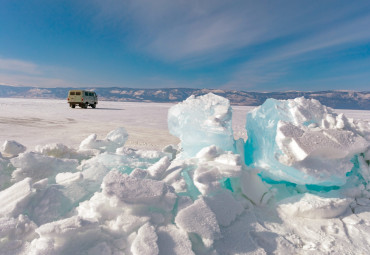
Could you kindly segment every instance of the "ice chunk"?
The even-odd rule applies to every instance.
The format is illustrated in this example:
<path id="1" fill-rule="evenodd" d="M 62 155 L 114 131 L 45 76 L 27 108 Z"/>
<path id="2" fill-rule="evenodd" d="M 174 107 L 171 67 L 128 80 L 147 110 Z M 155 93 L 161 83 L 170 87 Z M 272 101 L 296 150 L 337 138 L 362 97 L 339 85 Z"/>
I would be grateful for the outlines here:
<path id="1" fill-rule="evenodd" d="M 148 170 L 147 170 L 150 176 L 154 179 L 161 179 L 162 176 L 166 170 L 169 166 L 170 165 L 170 161 L 168 157 L 166 156 L 148 168 Z"/>
<path id="2" fill-rule="evenodd" d="M 194 174 L 193 181 L 195 186 L 196 186 L 200 193 L 204 195 L 211 194 L 221 189 L 221 181 L 224 177 L 224 176 L 220 171 L 218 167 L 207 164 L 201 164 L 195 169 Z"/>
<path id="3" fill-rule="evenodd" d="M 99 190 L 103 180 L 107 173 L 113 170 L 129 174 L 136 169 L 137 178 L 141 178 L 145 177 L 138 172 L 146 175 L 148 171 L 143 171 L 155 162 L 158 158 L 139 158 L 135 156 L 129 156 L 126 154 L 121 155 L 105 152 L 97 155 L 88 160 L 84 160 L 78 168 L 82 174 L 82 179 L 76 175 L 73 176 L 79 179 L 70 179 L 71 186 L 67 188 L 68 193 L 68 197 L 72 198 L 76 203 L 80 199 Z M 67 183 L 63 183 L 63 185 L 70 185 Z M 135 178 L 135 175 L 131 176 Z M 59 179 L 62 176 L 58 176 Z M 71 184 L 75 183 L 75 185 Z"/>
<path id="4" fill-rule="evenodd" d="M 239 180 L 240 181 L 239 185 L 241 186 L 241 190 L 244 195 L 251 201 L 255 204 L 265 204 L 270 199 L 272 195 L 269 191 L 269 186 L 265 183 L 260 178 L 255 171 L 243 171 L 243 172 Z"/>
<path id="5" fill-rule="evenodd" d="M 220 226 L 229 226 L 236 218 L 236 217 L 242 213 L 244 209 L 241 204 L 236 201 L 231 194 L 231 192 L 227 190 L 218 193 L 213 196 L 209 197 L 206 197 L 205 200 L 207 204 L 215 214 L 217 220 Z"/>
<path id="6" fill-rule="evenodd" d="M 24 252 L 27 246 L 29 241 L 37 237 L 35 230 L 37 227 L 33 222 L 29 220 L 27 216 L 21 214 L 16 218 L 0 217 L 0 254 L 5 255 L 21 254 L 25 254 Z"/>
<path id="7" fill-rule="evenodd" d="M 104 193 L 108 196 L 115 196 L 124 202 L 127 203 L 143 204 L 155 206 L 159 206 L 165 210 L 172 210 L 173 207 L 176 200 L 176 196 L 172 188 L 161 181 L 157 181 L 148 179 L 135 178 L 126 174 L 122 174 L 116 171 L 110 171 L 106 176 L 103 181 L 102 188 Z"/>
<path id="8" fill-rule="evenodd" d="M 184 178 L 184 175 L 186 175 L 186 170 L 189 169 L 187 165 L 182 161 L 175 160 L 171 162 L 171 164 L 165 173 L 165 176 L 163 180 L 165 182 L 173 187 L 177 193 L 186 192 L 187 186 L 186 182 Z"/>
<path id="9" fill-rule="evenodd" d="M 194 172 L 193 176 L 193 180 L 194 184 L 202 195 L 210 195 L 214 193 L 219 191 L 222 187 L 221 182 L 226 179 L 232 177 L 237 178 L 241 175 L 242 171 L 242 167 L 239 155 L 236 155 L 228 152 L 217 157 L 212 161 L 209 161 L 198 164 L 198 165 Z M 205 161 L 205 159 L 202 160 Z"/>
<path id="10" fill-rule="evenodd" d="M 13 140 L 6 140 L 2 146 L 2 150 L 4 154 L 6 154 L 10 156 L 15 156 L 25 151 L 26 151 L 26 147 L 19 143 Z"/>
<path id="11" fill-rule="evenodd" d="M 177 153 L 178 153 L 178 151 L 175 147 L 174 145 L 169 145 L 165 147 L 162 150 L 162 152 L 167 153 L 171 155 L 171 159 L 174 159 L 175 158 Z"/>
<path id="12" fill-rule="evenodd" d="M 154 255 L 159 254 L 159 251 L 157 243 L 157 239 L 158 239 L 157 235 L 155 231 L 155 228 L 147 223 L 138 230 L 138 233 L 135 239 L 132 244 L 131 248 L 131 252 L 135 255 Z"/>
<path id="13" fill-rule="evenodd" d="M 45 189 L 47 187 L 48 183 L 48 178 L 43 178 L 45 179 L 41 179 L 41 180 L 36 182 L 32 184 L 32 188 L 36 189 L 37 190 Z"/>
<path id="14" fill-rule="evenodd" d="M 364 156 L 365 160 L 366 160 L 370 161 L 370 147 L 364 154 Z"/>
<path id="15" fill-rule="evenodd" d="M 35 151 L 40 153 L 44 155 L 59 158 L 63 158 L 82 159 L 87 159 L 89 155 L 85 154 L 81 152 L 78 152 L 74 149 L 70 148 L 65 145 L 60 143 L 56 144 L 55 143 L 53 144 L 49 144 L 42 146 L 39 145 L 35 147 Z"/>
<path id="16" fill-rule="evenodd" d="M 262 170 L 261 174 L 264 179 L 271 179 L 277 181 L 286 181 L 298 184 L 312 184 L 326 186 L 343 185 L 346 181 L 346 174 L 354 168 L 351 160 L 353 156 L 366 150 L 370 143 L 358 130 L 356 123 L 351 123 L 342 115 L 338 115 L 329 108 L 322 105 L 316 100 L 310 100 L 302 98 L 297 98 L 293 100 L 281 100 L 269 99 L 261 106 L 247 114 L 247 122 L 246 127 L 248 135 L 248 139 L 245 145 L 245 162 L 252 167 Z"/>
<path id="17" fill-rule="evenodd" d="M 66 185 L 76 181 L 82 180 L 83 178 L 83 174 L 80 172 L 70 173 L 72 172 L 64 172 L 66 173 L 61 173 L 57 174 L 55 179 L 57 184 Z"/>
<path id="18" fill-rule="evenodd" d="M 212 145 L 207 147 L 206 147 L 200 150 L 196 155 L 196 156 L 201 162 L 204 161 L 211 161 L 213 160 L 221 154 L 224 152 L 221 149 L 214 145 Z"/>
<path id="19" fill-rule="evenodd" d="M 15 217 L 22 213 L 28 203 L 34 192 L 31 186 L 31 178 L 25 178 L 25 179 L 16 183 L 10 187 L 0 192 L 0 216 L 6 216 Z"/>
<path id="20" fill-rule="evenodd" d="M 122 155 L 126 155 L 131 157 L 140 158 L 148 160 L 152 160 L 159 159 L 164 156 L 169 154 L 165 152 L 163 152 L 152 150 L 138 150 L 130 148 L 125 147 L 121 147 L 116 150 L 116 154 Z"/>
<path id="21" fill-rule="evenodd" d="M 141 226 L 149 222 L 150 218 L 146 216 L 138 216 L 134 215 L 129 212 L 125 211 L 126 212 L 122 213 L 112 221 L 109 222 L 109 227 L 113 230 L 121 230 L 126 233 L 131 233 L 136 230 Z"/>
<path id="22" fill-rule="evenodd" d="M 37 239 L 34 239 L 31 243 L 26 254 L 85 254 L 88 249 L 95 246 L 97 242 L 105 237 L 99 230 L 97 224 L 84 220 L 74 215 L 73 217 L 41 225 L 36 231 L 41 236 Z"/>
<path id="23" fill-rule="evenodd" d="M 269 246 L 267 245 L 274 244 L 277 236 L 270 232 L 266 231 L 266 229 L 261 228 L 256 218 L 254 210 L 249 210 L 244 212 L 241 216 L 237 218 L 235 222 L 229 226 L 221 229 L 221 235 L 224 237 L 215 241 L 214 246 L 218 254 L 273 254 L 277 249 L 276 245 L 271 247 L 271 252 L 267 252 L 263 249 Z M 252 233 L 256 233 L 258 228 L 260 236 L 253 238 Z M 282 254 L 288 254 L 292 253 L 291 249 L 289 252 L 282 252 Z"/>
<path id="24" fill-rule="evenodd" d="M 194 233 L 198 235 L 202 238 L 203 244 L 208 248 L 212 246 L 214 240 L 220 237 L 220 229 L 217 220 L 216 216 L 209 207 L 206 203 L 203 198 L 200 198 L 191 205 L 181 210 L 177 215 L 175 219 L 175 222 L 177 226 L 189 233 Z"/>
<path id="25" fill-rule="evenodd" d="M 168 226 L 159 227 L 157 231 L 158 241 L 159 253 L 163 255 L 193 255 L 194 253 L 192 249 L 191 243 L 188 237 L 186 232 L 177 228 L 176 226 L 172 225 L 166 225 Z"/>
<path id="26" fill-rule="evenodd" d="M 81 202 L 80 204 L 77 208 L 78 215 L 83 219 L 84 219 L 96 222 L 100 221 L 101 219 L 104 220 L 108 217 L 109 219 L 111 214 L 110 211 L 114 211 L 112 207 L 113 207 L 112 204 L 107 196 L 100 192 L 96 192 L 88 201 Z M 109 217 L 106 216 L 109 215 Z"/>
<path id="27" fill-rule="evenodd" d="M 108 133 L 105 140 L 110 141 L 116 144 L 117 148 L 120 147 L 122 147 L 124 145 L 128 138 L 128 134 L 125 128 L 121 127 L 118 128 Z"/>
<path id="28" fill-rule="evenodd" d="M 32 197 L 27 205 L 27 214 L 30 219 L 38 225 L 41 225 L 50 222 L 58 220 L 71 210 L 73 206 L 70 200 L 64 195 L 59 186 L 55 185 L 50 185 L 44 189 L 38 190 Z"/>
<path id="29" fill-rule="evenodd" d="M 88 255 L 95 255 L 110 254 L 114 254 L 110 246 L 105 242 L 100 242 L 102 243 L 99 243 L 95 246 L 88 250 Z"/>
<path id="30" fill-rule="evenodd" d="M 360 173 L 362 177 L 365 181 L 365 182 L 370 184 L 370 162 L 368 161 L 369 163 L 366 162 L 365 158 L 364 158 L 360 156 L 358 157 L 359 167 Z"/>
<path id="31" fill-rule="evenodd" d="M 25 212 L 31 220 L 37 224 L 41 224 L 59 219 L 62 216 L 69 211 L 72 207 L 70 202 L 59 189 L 59 186 L 47 186 L 48 179 L 44 179 L 31 185 L 32 181 L 30 177 L 16 183 L 12 186 L 0 192 L 0 216 L 10 216 L 15 217 Z"/>
<path id="32" fill-rule="evenodd" d="M 17 181 L 24 179 L 26 177 L 31 177 L 33 181 L 37 181 L 45 178 L 49 178 L 50 182 L 55 182 L 54 178 L 58 173 L 63 172 L 70 172 L 75 171 L 78 165 L 78 161 L 73 159 L 60 159 L 52 157 L 44 156 L 44 155 L 32 152 L 21 153 L 18 157 L 11 159 L 11 163 L 17 168 L 12 174 L 12 178 Z"/>
<path id="33" fill-rule="evenodd" d="M 143 179 L 147 176 L 148 172 L 142 169 L 138 168 L 134 169 L 130 174 L 130 176 L 131 176 L 135 178 L 139 178 Z"/>
<path id="34" fill-rule="evenodd" d="M 291 217 L 298 217 L 318 219 L 327 219 L 337 217 L 341 215 L 348 209 L 350 204 L 354 200 L 349 198 L 340 198 L 320 197 L 316 195 L 306 193 L 302 195 L 297 195 L 280 201 L 278 206 L 278 210 L 285 215 Z"/>
<path id="35" fill-rule="evenodd" d="M 14 167 L 10 164 L 8 159 L 4 159 L 0 157 L 0 190 L 1 190 L 8 187 L 12 184 L 11 181 L 11 175 L 14 170 Z"/>
<path id="36" fill-rule="evenodd" d="M 299 127 L 290 123 L 278 122 L 276 141 L 279 147 L 284 153 L 286 156 L 285 162 L 290 164 L 296 161 L 301 161 L 310 156 L 315 157 L 321 156 L 330 159 L 336 159 L 352 157 L 353 155 L 361 152 L 366 148 L 368 144 L 366 140 L 352 131 L 332 129 L 319 129 L 311 130 L 303 126 Z"/>
<path id="37" fill-rule="evenodd" d="M 221 164 L 233 166 L 239 166 L 242 164 L 240 155 L 239 154 L 235 154 L 231 152 L 226 152 L 215 158 L 214 161 Z"/>
<path id="38" fill-rule="evenodd" d="M 81 143 L 79 147 L 80 150 L 92 150 L 105 151 L 112 152 L 116 151 L 116 149 L 121 147 L 124 145 L 128 138 L 128 134 L 126 130 L 122 127 L 119 128 L 115 130 L 114 130 L 107 134 L 106 138 L 103 140 L 98 140 L 96 134 L 93 134 L 89 136 L 84 140 Z"/>
<path id="39" fill-rule="evenodd" d="M 135 208 L 131 205 L 122 203 L 121 201 L 115 198 L 105 196 L 102 192 L 97 192 L 90 200 L 80 203 L 77 209 L 78 215 L 83 219 L 103 224 L 111 230 L 115 234 L 119 233 L 121 234 L 125 233 L 127 235 L 135 231 L 150 220 L 150 217 L 142 215 L 148 212 L 143 212 L 138 216 L 135 215 Z"/>
<path id="40" fill-rule="evenodd" d="M 184 157 L 193 157 L 203 148 L 211 145 L 215 145 L 226 151 L 234 151 L 234 144 L 233 133 L 231 123 L 231 109 L 229 101 L 225 98 L 209 93 L 209 94 L 197 97 L 191 96 L 184 101 L 170 108 L 168 114 L 168 125 L 170 133 L 180 138 Z"/>
<path id="41" fill-rule="evenodd" d="M 116 171 L 110 171 L 106 176 L 103 181 L 102 187 L 105 194 L 109 196 L 114 195 L 118 197 L 123 201 L 129 203 L 150 203 L 154 200 L 159 201 L 163 195 L 166 191 L 166 188 L 164 182 L 155 181 L 147 179 L 140 179 L 132 177 L 127 175 L 123 175 Z"/>

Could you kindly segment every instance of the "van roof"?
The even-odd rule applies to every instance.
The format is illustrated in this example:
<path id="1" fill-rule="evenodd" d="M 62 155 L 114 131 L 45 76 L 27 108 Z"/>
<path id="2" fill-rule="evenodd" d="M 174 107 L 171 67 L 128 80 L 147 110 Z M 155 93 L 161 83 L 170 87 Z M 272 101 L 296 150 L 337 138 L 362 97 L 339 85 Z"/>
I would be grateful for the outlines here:
<path id="1" fill-rule="evenodd" d="M 94 92 L 95 94 L 95 91 L 85 90 L 69 90 L 69 92 L 79 92 L 77 91 L 84 92 Z"/>

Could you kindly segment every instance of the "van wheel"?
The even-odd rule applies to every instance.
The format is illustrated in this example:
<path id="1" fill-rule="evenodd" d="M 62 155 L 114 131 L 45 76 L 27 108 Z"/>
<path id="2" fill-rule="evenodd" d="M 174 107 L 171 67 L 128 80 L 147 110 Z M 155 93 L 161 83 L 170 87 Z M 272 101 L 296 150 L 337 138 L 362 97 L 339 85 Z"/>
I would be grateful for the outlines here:
<path id="1" fill-rule="evenodd" d="M 92 104 L 91 106 L 92 108 L 96 108 L 96 104 Z"/>
<path id="2" fill-rule="evenodd" d="M 88 103 L 85 103 L 83 108 L 87 109 L 88 107 Z"/>
<path id="3" fill-rule="evenodd" d="M 71 104 L 71 106 L 70 104 L 71 108 L 75 108 L 75 104 Z"/>

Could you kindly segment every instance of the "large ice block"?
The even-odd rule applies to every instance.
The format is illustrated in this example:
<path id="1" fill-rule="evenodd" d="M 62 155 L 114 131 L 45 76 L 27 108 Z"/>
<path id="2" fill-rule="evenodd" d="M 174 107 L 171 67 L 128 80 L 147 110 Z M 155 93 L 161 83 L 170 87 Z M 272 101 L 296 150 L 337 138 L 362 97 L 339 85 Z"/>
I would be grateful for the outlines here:
<path id="1" fill-rule="evenodd" d="M 355 155 L 365 151 L 370 144 L 365 131 L 359 128 L 359 124 L 341 114 L 336 114 L 333 110 L 322 105 L 318 101 L 313 99 L 309 100 L 302 97 L 290 100 L 282 100 L 268 99 L 264 104 L 247 114 L 247 121 L 246 126 L 248 137 L 245 147 L 245 158 L 246 164 L 261 170 L 261 175 L 265 180 L 286 181 L 298 184 L 313 184 L 325 186 L 343 185 L 346 181 L 346 174 L 351 171 L 354 165 L 351 160 Z"/>
<path id="2" fill-rule="evenodd" d="M 226 151 L 234 151 L 234 143 L 232 127 L 231 123 L 232 115 L 230 104 L 228 99 L 209 93 L 209 94 L 197 97 L 191 96 L 184 101 L 170 108 L 168 115 L 168 126 L 170 133 L 180 138 L 184 157 L 193 157 L 203 148 L 211 145 L 215 145 Z"/>

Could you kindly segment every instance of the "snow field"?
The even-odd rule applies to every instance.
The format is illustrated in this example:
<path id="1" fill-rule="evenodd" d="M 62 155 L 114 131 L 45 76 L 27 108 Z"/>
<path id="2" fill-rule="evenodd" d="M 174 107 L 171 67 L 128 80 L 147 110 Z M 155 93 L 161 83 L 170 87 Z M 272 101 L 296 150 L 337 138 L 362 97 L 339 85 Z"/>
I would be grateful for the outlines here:
<path id="1" fill-rule="evenodd" d="M 176 144 L 180 141 L 169 134 L 167 126 L 167 115 L 168 109 L 172 106 L 171 104 L 149 103 L 132 103 L 100 101 L 96 109 L 85 109 L 77 108 L 73 109 L 68 106 L 67 100 L 35 99 L 0 98 L 0 140 L 1 144 L 6 140 L 15 140 L 22 143 L 25 146 L 30 149 L 38 145 L 43 145 L 53 143 L 60 143 L 69 146 L 75 147 L 79 145 L 81 141 L 91 134 L 97 134 L 98 137 L 105 137 L 107 133 L 123 125 L 130 135 L 127 146 L 139 149 L 154 149 L 159 150 L 169 144 Z"/>
<path id="2" fill-rule="evenodd" d="M 232 112 L 228 101 L 221 97 L 210 94 L 199 98 L 192 97 L 169 109 L 169 130 L 182 141 L 179 146 L 167 146 L 161 151 L 128 147 L 129 133 L 125 128 L 115 128 L 102 139 L 95 135 L 87 135 L 78 146 L 49 143 L 28 151 L 19 141 L 7 140 L 1 149 L 0 167 L 0 254 L 272 254 L 326 254 L 330 253 L 353 254 L 368 254 L 370 245 L 370 212 L 369 123 L 350 119 L 336 113 L 312 100 L 299 99 L 283 101 L 270 101 L 248 114 L 247 129 L 250 140 L 234 139 L 231 127 Z M 317 143 L 307 145 L 311 140 Z"/>

